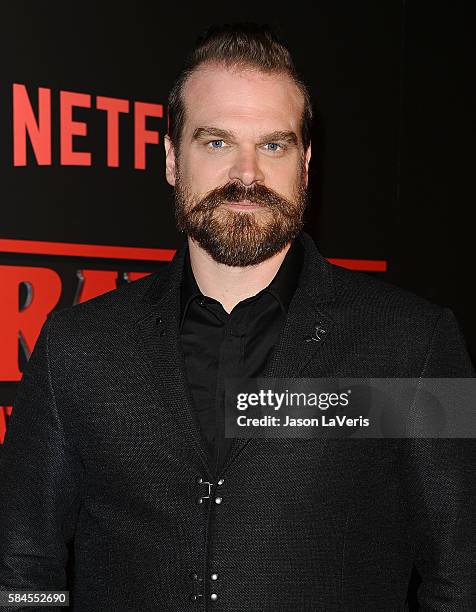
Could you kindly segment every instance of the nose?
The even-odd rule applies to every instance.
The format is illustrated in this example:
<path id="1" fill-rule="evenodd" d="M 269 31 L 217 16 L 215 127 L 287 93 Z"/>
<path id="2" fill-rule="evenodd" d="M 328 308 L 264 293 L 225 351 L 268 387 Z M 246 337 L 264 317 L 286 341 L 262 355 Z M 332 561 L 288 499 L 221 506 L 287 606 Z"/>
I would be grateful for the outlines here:
<path id="1" fill-rule="evenodd" d="M 253 148 L 241 149 L 236 153 L 229 171 L 229 180 L 239 180 L 246 185 L 250 185 L 258 181 L 264 181 L 265 176 L 260 166 L 257 153 L 253 146 Z"/>

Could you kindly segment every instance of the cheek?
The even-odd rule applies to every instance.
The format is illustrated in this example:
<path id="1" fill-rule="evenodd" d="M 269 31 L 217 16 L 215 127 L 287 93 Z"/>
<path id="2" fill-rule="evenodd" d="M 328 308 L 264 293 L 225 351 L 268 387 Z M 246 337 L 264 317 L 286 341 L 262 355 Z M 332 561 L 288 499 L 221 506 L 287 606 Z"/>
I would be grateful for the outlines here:
<path id="1" fill-rule="evenodd" d="M 206 156 L 195 156 L 191 155 L 185 164 L 183 169 L 184 175 L 192 190 L 196 193 L 203 194 L 227 182 L 228 167 L 223 160 L 213 159 Z"/>
<path id="2" fill-rule="evenodd" d="M 294 167 L 287 167 L 289 168 L 279 167 L 273 167 L 268 173 L 268 177 L 266 181 L 266 186 L 267 186 L 275 191 L 279 194 L 289 199 L 293 196 L 300 174 L 299 170 Z"/>

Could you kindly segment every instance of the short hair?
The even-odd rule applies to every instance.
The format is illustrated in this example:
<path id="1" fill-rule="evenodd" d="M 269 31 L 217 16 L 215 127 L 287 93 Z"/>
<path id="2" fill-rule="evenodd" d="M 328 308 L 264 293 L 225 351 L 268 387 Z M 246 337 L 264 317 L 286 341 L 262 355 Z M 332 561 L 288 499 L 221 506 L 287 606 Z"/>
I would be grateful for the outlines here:
<path id="1" fill-rule="evenodd" d="M 174 146 L 178 150 L 185 121 L 185 108 L 183 98 L 183 88 L 190 75 L 201 65 L 210 62 L 216 62 L 228 67 L 255 68 L 267 73 L 287 73 L 298 87 L 304 98 L 304 106 L 301 122 L 301 136 L 305 150 L 309 146 L 311 139 L 311 129 L 313 114 L 310 94 L 305 84 L 297 72 L 289 50 L 276 36 L 266 24 L 261 25 L 253 23 L 234 23 L 210 27 L 197 41 L 193 49 L 186 60 L 185 65 L 172 87 L 168 101 L 168 134 Z"/>

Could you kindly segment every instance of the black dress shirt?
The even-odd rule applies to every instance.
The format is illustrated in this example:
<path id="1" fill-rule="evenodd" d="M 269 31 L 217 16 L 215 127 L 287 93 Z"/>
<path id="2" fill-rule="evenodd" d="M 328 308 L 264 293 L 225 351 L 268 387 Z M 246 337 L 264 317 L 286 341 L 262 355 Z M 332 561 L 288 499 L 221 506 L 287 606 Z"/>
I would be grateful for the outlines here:
<path id="1" fill-rule="evenodd" d="M 266 366 L 284 323 L 302 268 L 304 254 L 300 241 L 296 238 L 291 245 L 279 269 L 270 284 L 258 293 L 241 301 L 228 314 L 219 301 L 202 294 L 197 284 L 191 266 L 188 248 L 185 258 L 181 290 L 180 336 L 187 378 L 193 401 L 197 421 L 212 464 L 217 471 L 222 466 L 231 445 L 232 439 L 224 437 L 224 380 L 228 377 L 259 377 Z"/>

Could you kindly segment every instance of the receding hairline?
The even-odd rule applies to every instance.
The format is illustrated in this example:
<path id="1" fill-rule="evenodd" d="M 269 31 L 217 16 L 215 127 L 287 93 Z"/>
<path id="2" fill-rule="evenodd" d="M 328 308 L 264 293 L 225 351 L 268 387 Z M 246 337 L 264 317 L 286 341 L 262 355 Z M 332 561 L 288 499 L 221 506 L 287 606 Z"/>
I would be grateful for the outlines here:
<path id="1" fill-rule="evenodd" d="M 215 70 L 220 69 L 237 74 L 258 74 L 270 77 L 277 76 L 281 76 L 286 78 L 296 86 L 304 100 L 305 96 L 301 88 L 303 86 L 297 78 L 293 75 L 291 71 L 285 68 L 273 68 L 267 69 L 262 66 L 253 63 L 248 60 L 238 60 L 231 57 L 229 60 L 212 58 L 203 61 L 189 70 L 184 76 L 182 83 L 181 90 L 182 95 L 186 83 L 199 72 L 209 72 Z"/>
<path id="2" fill-rule="evenodd" d="M 304 113 L 306 106 L 306 96 L 303 89 L 304 86 L 292 75 L 292 73 L 284 68 L 274 69 L 265 69 L 259 65 L 255 65 L 247 61 L 240 61 L 232 60 L 228 61 L 214 58 L 202 62 L 185 74 L 180 89 L 180 96 L 185 110 L 185 102 L 184 95 L 186 86 L 192 78 L 196 76 L 198 72 L 209 72 L 217 69 L 221 69 L 238 74 L 245 74 L 247 73 L 264 75 L 269 77 L 278 76 L 285 77 L 290 83 L 294 85 L 299 94 L 302 105 L 301 112 Z"/>

